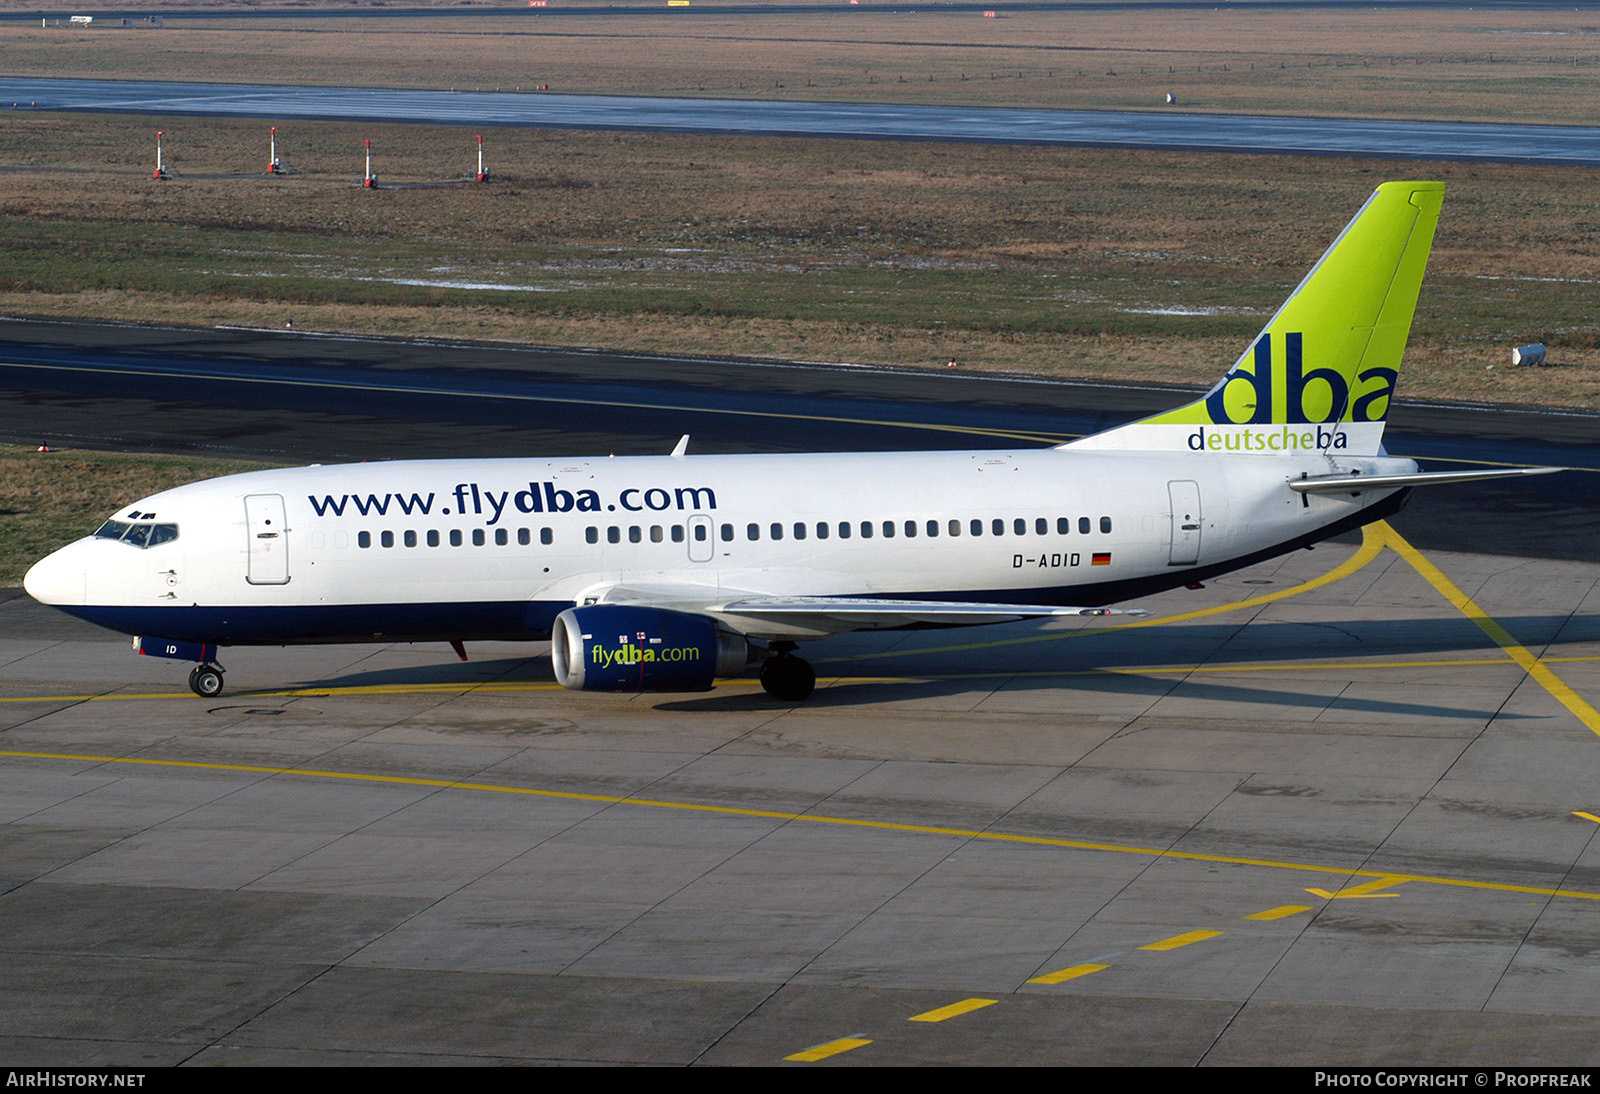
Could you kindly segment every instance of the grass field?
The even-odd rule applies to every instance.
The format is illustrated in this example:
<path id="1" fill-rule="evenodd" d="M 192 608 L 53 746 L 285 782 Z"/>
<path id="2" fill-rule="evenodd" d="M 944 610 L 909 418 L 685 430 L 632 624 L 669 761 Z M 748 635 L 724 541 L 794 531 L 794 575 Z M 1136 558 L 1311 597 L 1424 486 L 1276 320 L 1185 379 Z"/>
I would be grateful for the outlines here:
<path id="1" fill-rule="evenodd" d="M 1600 327 L 1591 304 L 1600 275 L 1600 180 L 1592 169 L 1466 165 L 884 142 L 501 130 L 488 133 L 491 184 L 449 183 L 475 167 L 473 134 L 462 129 L 295 122 L 280 127 L 280 151 L 300 173 L 266 179 L 266 124 L 193 119 L 16 114 L 1 128 L 0 253 L 0 308 L 10 312 L 314 328 L 896 364 L 943 364 L 1057 375 L 1201 382 L 1215 380 L 1381 179 L 1419 172 L 1451 183 L 1402 385 L 1402 394 L 1600 406 Z M 1547 340 L 1556 369 L 1505 369 L 1512 344 Z M 372 139 L 384 190 L 358 188 L 363 136 Z M 172 180 L 148 177 L 155 128 L 165 127 Z"/>
<path id="2" fill-rule="evenodd" d="M 1600 401 L 1600 331 L 1590 302 L 1599 279 L 1600 176 L 1589 170 L 903 143 L 489 130 L 491 185 L 459 183 L 476 163 L 469 130 L 286 121 L 279 149 L 298 174 L 266 180 L 267 124 L 192 119 L 49 115 L 24 109 L 0 114 L 0 309 L 193 323 L 228 322 L 880 363 L 942 363 L 1040 373 L 1203 382 L 1215 378 L 1381 178 L 1420 173 L 1452 182 L 1402 391 L 1406 394 L 1593 405 Z M 1600 109 L 1600 23 L 1582 11 L 1287 7 L 1266 9 L 1023 10 L 997 2 L 998 17 L 817 2 L 808 10 L 737 16 L 697 0 L 690 13 L 640 10 L 548 18 L 519 5 L 489 16 L 312 19 L 187 19 L 177 10 L 162 28 L 0 27 L 0 70 L 14 73 L 392 85 L 797 96 L 1038 105 L 1151 106 L 1169 89 L 1189 108 L 1578 121 Z M 1542 338 L 1561 368 L 1510 373 L 1509 346 Z M 364 138 L 372 138 L 385 190 L 355 188 Z M 149 179 L 158 127 L 176 178 Z"/>

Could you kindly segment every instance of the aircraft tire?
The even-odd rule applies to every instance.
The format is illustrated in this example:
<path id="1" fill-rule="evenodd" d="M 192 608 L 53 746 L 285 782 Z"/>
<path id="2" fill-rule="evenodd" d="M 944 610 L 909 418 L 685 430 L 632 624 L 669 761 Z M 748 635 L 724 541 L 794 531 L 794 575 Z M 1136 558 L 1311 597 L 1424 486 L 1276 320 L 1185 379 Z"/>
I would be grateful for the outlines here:
<path id="1" fill-rule="evenodd" d="M 202 664 L 194 667 L 191 671 L 188 683 L 193 692 L 203 698 L 212 698 L 220 695 L 223 689 L 223 678 L 221 670 L 211 664 Z"/>
<path id="2" fill-rule="evenodd" d="M 815 686 L 815 672 L 804 659 L 787 654 L 767 658 L 761 669 L 760 678 L 764 690 L 772 697 L 787 702 L 802 702 L 811 695 Z"/>

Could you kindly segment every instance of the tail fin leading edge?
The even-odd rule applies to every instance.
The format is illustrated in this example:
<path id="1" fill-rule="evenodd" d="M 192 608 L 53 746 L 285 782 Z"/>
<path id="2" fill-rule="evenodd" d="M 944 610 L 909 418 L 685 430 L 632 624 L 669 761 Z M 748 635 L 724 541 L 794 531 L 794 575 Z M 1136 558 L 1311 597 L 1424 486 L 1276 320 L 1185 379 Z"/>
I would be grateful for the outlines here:
<path id="1" fill-rule="evenodd" d="M 1062 446 L 1130 450 L 1179 450 L 1254 453 L 1328 451 L 1352 455 L 1377 455 L 1442 203 L 1443 182 L 1388 182 L 1378 188 L 1221 381 L 1198 400 L 1183 407 Z"/>

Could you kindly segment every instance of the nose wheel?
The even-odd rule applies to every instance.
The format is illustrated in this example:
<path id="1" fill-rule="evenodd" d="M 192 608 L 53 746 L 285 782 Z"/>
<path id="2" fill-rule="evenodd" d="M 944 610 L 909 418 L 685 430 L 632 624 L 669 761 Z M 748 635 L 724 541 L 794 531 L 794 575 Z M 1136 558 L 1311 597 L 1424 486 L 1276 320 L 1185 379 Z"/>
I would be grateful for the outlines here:
<path id="1" fill-rule="evenodd" d="M 793 655 L 794 644 L 774 642 L 771 647 L 773 653 L 763 663 L 760 674 L 760 681 L 765 691 L 774 698 L 787 702 L 802 702 L 811 695 L 815 686 L 815 672 L 805 660 Z"/>
<path id="2" fill-rule="evenodd" d="M 223 671 L 219 666 L 206 662 L 195 666 L 189 675 L 188 682 L 190 689 L 201 698 L 213 698 L 223 691 Z"/>

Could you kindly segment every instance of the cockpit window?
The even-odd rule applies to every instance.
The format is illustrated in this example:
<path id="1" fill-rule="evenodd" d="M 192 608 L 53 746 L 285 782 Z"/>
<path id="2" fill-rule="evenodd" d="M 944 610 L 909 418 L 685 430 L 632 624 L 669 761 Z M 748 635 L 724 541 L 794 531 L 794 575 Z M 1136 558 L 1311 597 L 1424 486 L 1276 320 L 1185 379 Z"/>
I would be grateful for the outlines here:
<path id="1" fill-rule="evenodd" d="M 178 538 L 178 525 L 174 523 L 153 523 L 143 522 L 133 523 L 108 519 L 95 534 L 95 538 L 105 538 L 120 541 L 142 549 L 173 541 Z"/>

